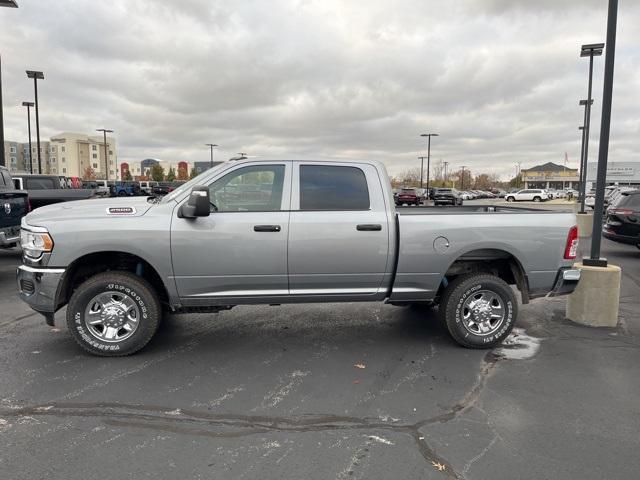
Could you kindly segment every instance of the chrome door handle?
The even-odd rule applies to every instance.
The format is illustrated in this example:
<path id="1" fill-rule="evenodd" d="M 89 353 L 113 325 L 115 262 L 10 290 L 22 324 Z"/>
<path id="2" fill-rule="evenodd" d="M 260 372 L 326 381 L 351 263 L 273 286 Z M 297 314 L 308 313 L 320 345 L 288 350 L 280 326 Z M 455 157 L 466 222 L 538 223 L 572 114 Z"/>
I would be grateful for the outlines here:
<path id="1" fill-rule="evenodd" d="M 281 226 L 279 225 L 256 225 L 252 228 L 257 232 L 280 232 L 281 230 Z"/>

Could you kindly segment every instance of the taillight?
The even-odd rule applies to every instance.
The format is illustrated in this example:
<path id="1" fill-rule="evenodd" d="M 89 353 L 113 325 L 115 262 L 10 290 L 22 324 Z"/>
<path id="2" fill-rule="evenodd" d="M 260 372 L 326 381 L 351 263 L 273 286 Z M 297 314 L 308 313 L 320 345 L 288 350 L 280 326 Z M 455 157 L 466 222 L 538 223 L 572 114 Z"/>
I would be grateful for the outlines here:
<path id="1" fill-rule="evenodd" d="M 32 210 L 32 208 L 30 200 L 27 200 L 27 213 L 31 212 Z"/>
<path id="2" fill-rule="evenodd" d="M 577 255 L 578 245 L 579 242 L 578 237 L 578 227 L 574 225 L 570 228 L 567 239 L 565 249 L 564 255 L 564 259 L 571 260 L 575 259 Z"/>

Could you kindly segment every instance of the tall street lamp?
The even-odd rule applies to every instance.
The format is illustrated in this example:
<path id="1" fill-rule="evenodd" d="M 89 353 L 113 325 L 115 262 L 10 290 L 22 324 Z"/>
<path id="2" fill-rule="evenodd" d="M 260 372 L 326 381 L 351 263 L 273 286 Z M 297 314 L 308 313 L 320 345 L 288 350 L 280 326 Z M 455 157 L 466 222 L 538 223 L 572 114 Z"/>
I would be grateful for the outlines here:
<path id="1" fill-rule="evenodd" d="M 424 159 L 428 157 L 421 156 L 417 158 L 421 160 L 420 179 L 420 188 L 423 188 L 423 181 L 424 163 Z"/>
<path id="2" fill-rule="evenodd" d="M 3 114 L 2 91 L 1 59 L 0 55 L 0 165 L 5 165 L 4 144 L 4 133 Z M 0 7 L 4 7 L 17 8 L 18 6 L 15 0 L 0 0 Z"/>
<path id="3" fill-rule="evenodd" d="M 428 145 L 427 166 L 427 182 L 426 186 L 428 192 L 429 191 L 429 187 L 430 165 L 430 147 L 431 139 L 432 135 L 434 137 L 439 136 L 439 134 L 433 133 L 429 133 L 427 134 L 422 134 L 419 136 L 423 137 L 427 137 L 428 139 Z"/>
<path id="4" fill-rule="evenodd" d="M 448 178 L 448 166 L 449 162 L 445 161 L 444 164 L 444 184 L 445 188 L 447 186 Z"/>
<path id="5" fill-rule="evenodd" d="M 213 151 L 214 147 L 218 147 L 220 145 L 209 143 L 208 143 L 204 145 L 206 145 L 210 147 L 210 168 L 214 167 L 213 166 Z"/>
<path id="6" fill-rule="evenodd" d="M 606 39 L 607 50 L 605 58 L 605 64 L 600 133 L 596 186 L 596 193 L 593 220 L 593 228 L 590 258 L 583 258 L 583 264 L 589 266 L 604 267 L 608 266 L 607 259 L 600 259 L 600 255 L 604 201 L 604 190 L 606 179 L 609 145 L 613 85 L 614 71 L 618 0 L 609 0 Z M 588 138 L 589 124 L 587 119 L 587 127 L 586 138 Z M 590 94 L 587 100 L 591 100 Z M 590 105 L 586 105 L 589 110 Z"/>
<path id="7" fill-rule="evenodd" d="M 461 166 L 462 173 L 461 176 L 461 183 L 460 190 L 463 191 L 464 191 L 464 182 L 465 170 L 466 166 Z"/>
<path id="8" fill-rule="evenodd" d="M 580 105 L 585 105 L 585 119 L 584 124 L 585 128 L 584 133 L 584 152 L 581 161 L 586 167 L 588 159 L 588 150 L 590 127 L 590 119 L 591 105 L 593 104 L 592 95 L 593 60 L 593 56 L 602 56 L 604 45 L 602 42 L 597 44 L 586 44 L 581 46 L 580 57 L 589 57 L 588 93 L 587 99 L 580 102 Z M 580 213 L 584 213 L 584 187 L 582 187 L 582 199 Z"/>
<path id="9" fill-rule="evenodd" d="M 32 175 L 33 173 L 32 150 L 31 130 L 30 113 L 30 108 L 34 106 L 34 102 L 28 102 L 24 101 L 21 105 L 27 107 L 28 127 L 28 133 L 29 155 L 29 170 Z"/>
<path id="10" fill-rule="evenodd" d="M 37 149 L 38 169 L 38 173 L 42 175 L 42 167 L 40 145 L 39 118 L 39 107 L 38 98 L 37 81 L 40 79 L 44 79 L 44 74 L 40 71 L 35 71 L 27 70 L 26 73 L 27 77 L 34 80 L 34 89 L 35 105 L 36 127 L 36 139 Z"/>
<path id="11" fill-rule="evenodd" d="M 113 130 L 102 128 L 104 129 L 96 129 L 96 131 L 101 132 L 103 132 L 104 144 L 105 166 L 106 167 L 105 172 L 105 180 L 109 181 L 108 180 L 109 170 L 109 159 L 108 152 L 107 139 L 106 137 L 107 133 L 113 133 Z M 117 166 L 116 168 L 116 181 L 117 179 Z"/>
<path id="12" fill-rule="evenodd" d="M 579 105 L 585 107 L 584 114 L 584 119 L 583 126 L 579 127 L 582 132 L 581 155 L 580 159 L 579 186 L 579 194 L 581 197 L 581 204 L 579 213 L 584 214 L 585 212 L 586 177 L 588 164 L 587 162 L 586 151 L 588 151 L 587 142 L 587 123 L 588 111 L 587 107 L 593 104 L 593 99 L 589 102 L 586 100 L 580 100 Z"/>

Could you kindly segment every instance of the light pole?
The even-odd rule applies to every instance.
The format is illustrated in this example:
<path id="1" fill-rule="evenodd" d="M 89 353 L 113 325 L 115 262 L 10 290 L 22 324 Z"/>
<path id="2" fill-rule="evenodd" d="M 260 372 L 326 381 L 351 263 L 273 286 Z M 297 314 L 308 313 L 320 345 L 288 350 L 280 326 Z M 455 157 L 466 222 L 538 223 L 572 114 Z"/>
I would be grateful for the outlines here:
<path id="1" fill-rule="evenodd" d="M 4 144 L 4 135 L 3 114 L 2 91 L 1 59 L 0 55 L 0 165 L 5 165 Z M 4 7 L 17 8 L 18 6 L 15 0 L 0 0 L 0 7 Z"/>
<path id="2" fill-rule="evenodd" d="M 42 175 L 42 167 L 41 158 L 40 143 L 39 120 L 39 107 L 38 98 L 37 81 L 40 79 L 44 79 L 44 74 L 40 71 L 33 71 L 27 70 L 26 73 L 27 77 L 34 80 L 35 111 L 36 119 L 36 137 L 37 149 L 38 169 L 38 173 Z"/>
<path id="3" fill-rule="evenodd" d="M 29 155 L 29 173 L 33 174 L 32 151 L 31 129 L 30 114 L 30 108 L 34 106 L 34 102 L 28 102 L 24 101 L 21 105 L 27 107 L 28 127 L 28 133 Z"/>
<path id="4" fill-rule="evenodd" d="M 106 167 L 105 174 L 105 180 L 107 180 L 108 182 L 109 166 L 107 141 L 106 137 L 107 133 L 113 133 L 113 130 L 102 128 L 104 129 L 96 129 L 96 131 L 101 132 L 103 132 L 104 144 L 105 166 Z M 117 171 L 116 173 L 116 181 L 117 179 Z"/>
<path id="5" fill-rule="evenodd" d="M 617 22 L 618 0 L 609 0 L 606 39 L 607 49 L 605 59 L 605 64 L 600 135 L 596 186 L 596 193 L 593 220 L 593 228 L 590 258 L 583 258 L 583 264 L 589 266 L 606 267 L 608 264 L 606 259 L 601 259 L 600 255 L 604 201 L 604 190 L 606 179 L 610 131 L 615 55 L 616 32 Z M 586 142 L 589 134 L 589 120 L 587 120 Z M 586 106 L 590 110 L 590 105 Z M 588 100 L 591 100 L 590 94 Z"/>
<path id="6" fill-rule="evenodd" d="M 593 60 L 593 56 L 602 56 L 604 45 L 602 42 L 597 44 L 590 44 L 582 45 L 580 56 L 583 57 L 589 57 L 588 93 L 586 100 L 580 101 L 580 105 L 585 106 L 584 137 L 584 151 L 581 159 L 581 163 L 584 164 L 584 169 L 586 169 L 588 158 L 588 150 L 590 126 L 590 119 L 591 105 L 593 104 L 592 95 Z M 584 201 L 585 191 L 584 186 L 581 186 L 581 191 L 582 197 L 580 213 L 584 213 Z M 586 183 L 586 174 L 584 177 Z"/>
<path id="7" fill-rule="evenodd" d="M 439 136 L 439 134 L 433 133 L 429 133 L 427 134 L 422 134 L 419 136 L 423 137 L 427 137 L 428 139 L 428 145 L 427 166 L 427 182 L 426 186 L 428 192 L 429 191 L 429 187 L 430 167 L 430 149 L 431 137 Z"/>
<path id="8" fill-rule="evenodd" d="M 449 162 L 445 161 L 444 164 L 444 185 L 446 188 L 448 181 L 448 166 Z"/>
<path id="9" fill-rule="evenodd" d="M 421 160 L 420 179 L 420 188 L 423 188 L 423 181 L 424 163 L 424 159 L 428 157 L 421 156 L 417 158 Z"/>
<path id="10" fill-rule="evenodd" d="M 580 100 L 579 105 L 585 106 L 583 126 L 579 127 L 582 132 L 581 155 L 580 159 L 579 186 L 579 194 L 581 198 L 580 210 L 579 213 L 584 214 L 585 212 L 586 179 L 587 171 L 587 158 L 585 153 L 587 146 L 587 121 L 588 111 L 587 107 L 593 104 L 593 99 L 589 102 L 586 100 Z"/>
<path id="11" fill-rule="evenodd" d="M 516 169 L 516 173 L 515 184 L 516 189 L 519 189 L 520 187 L 520 180 L 521 166 L 521 162 L 519 162 L 515 164 Z"/>
<path id="12" fill-rule="evenodd" d="M 220 145 L 216 144 L 208 143 L 204 145 L 206 145 L 210 147 L 210 168 L 214 167 L 213 166 L 213 151 L 214 147 L 218 147 Z"/>
<path id="13" fill-rule="evenodd" d="M 464 191 L 464 180 L 465 170 L 466 166 L 461 166 L 462 171 L 461 178 L 461 183 L 460 190 L 463 191 Z"/>

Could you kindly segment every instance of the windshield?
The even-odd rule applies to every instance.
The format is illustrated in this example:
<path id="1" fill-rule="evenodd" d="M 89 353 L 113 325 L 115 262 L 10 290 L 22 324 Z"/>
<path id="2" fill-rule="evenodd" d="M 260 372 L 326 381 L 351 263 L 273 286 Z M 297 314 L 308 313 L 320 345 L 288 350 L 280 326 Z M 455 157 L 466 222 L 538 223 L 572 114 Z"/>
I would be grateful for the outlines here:
<path id="1" fill-rule="evenodd" d="M 197 185 L 201 182 L 213 172 L 223 169 L 228 164 L 224 162 L 211 168 L 203 172 L 197 176 L 183 184 L 162 198 L 161 203 L 166 203 L 175 199 L 185 193 L 191 190 L 193 186 Z"/>

